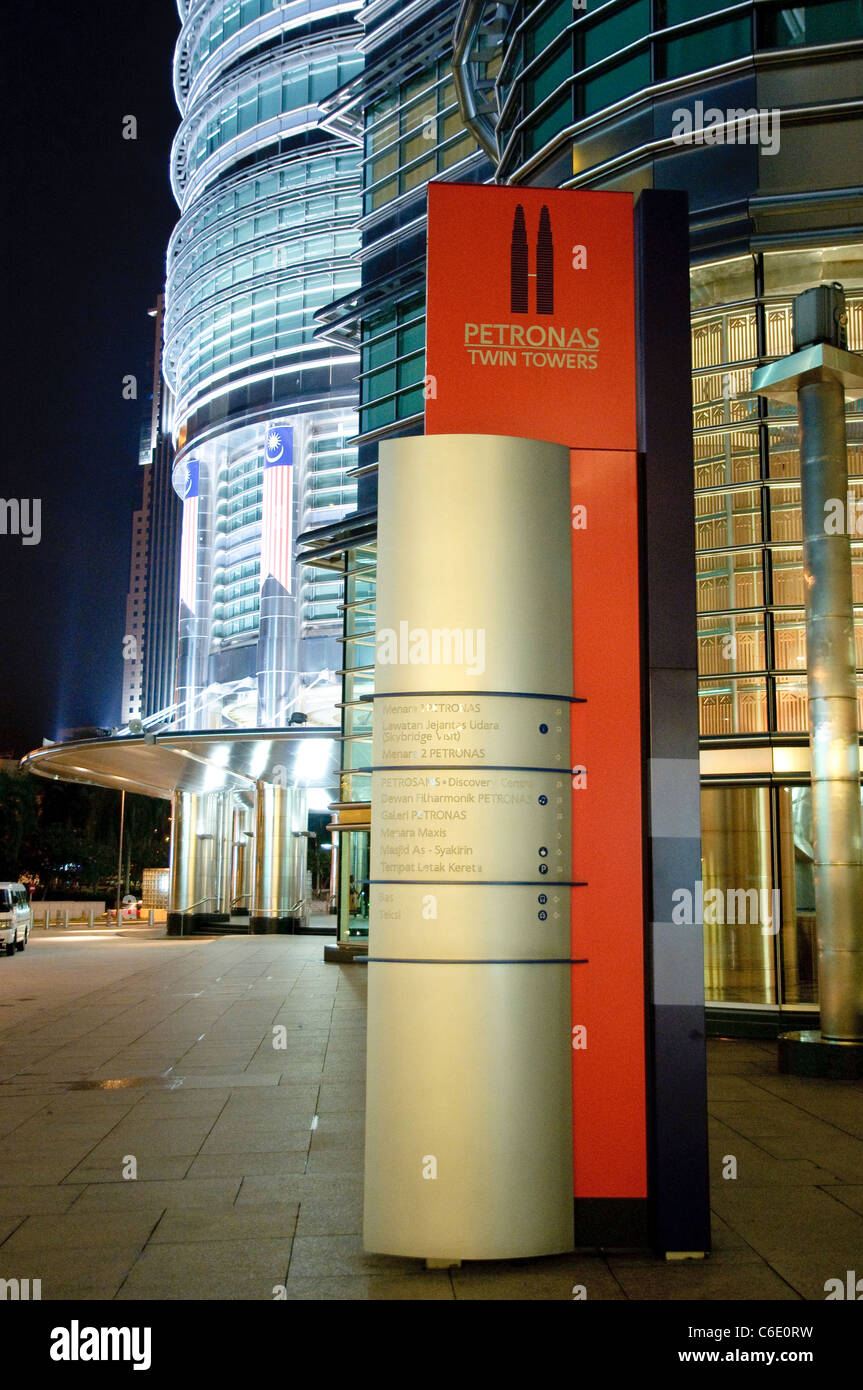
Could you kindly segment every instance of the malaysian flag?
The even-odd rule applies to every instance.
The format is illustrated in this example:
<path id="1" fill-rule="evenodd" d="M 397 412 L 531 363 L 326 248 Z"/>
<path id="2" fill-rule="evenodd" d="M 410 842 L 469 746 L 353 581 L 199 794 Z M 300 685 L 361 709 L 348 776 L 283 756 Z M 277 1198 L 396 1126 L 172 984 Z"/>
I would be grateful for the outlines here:
<path id="1" fill-rule="evenodd" d="M 181 541 L 180 576 L 180 602 L 194 615 L 196 608 L 196 588 L 199 514 L 199 460 L 191 459 L 182 463 L 174 472 L 173 481 L 175 489 L 183 500 L 183 515 Z"/>
<path id="2" fill-rule="evenodd" d="M 288 594 L 292 588 L 292 483 L 293 429 L 286 426 L 270 426 L 267 431 L 264 463 L 260 579 L 261 589 L 271 575 Z"/>

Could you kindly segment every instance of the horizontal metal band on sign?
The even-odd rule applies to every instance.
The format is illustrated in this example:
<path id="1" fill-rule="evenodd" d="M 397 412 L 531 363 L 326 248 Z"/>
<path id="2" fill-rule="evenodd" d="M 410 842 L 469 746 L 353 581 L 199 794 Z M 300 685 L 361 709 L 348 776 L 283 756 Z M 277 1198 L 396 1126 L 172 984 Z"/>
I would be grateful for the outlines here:
<path id="1" fill-rule="evenodd" d="M 373 765 L 363 772 L 451 772 L 472 773 L 492 771 L 522 772 L 527 771 L 546 774 L 573 776 L 569 766 L 554 768 L 545 767 L 473 764 L 452 765 L 448 764 L 425 765 L 406 763 L 394 765 Z"/>
<path id="2" fill-rule="evenodd" d="M 517 965 L 554 964 L 572 965 L 589 963 L 589 959 L 557 958 L 539 958 L 521 959 L 515 958 L 461 959 L 406 958 L 364 957 L 364 963 L 389 963 L 435 965 Z"/>
<path id="3" fill-rule="evenodd" d="M 452 881 L 436 879 L 431 880 L 383 879 L 373 879 L 362 880 L 370 885 L 374 884 L 392 886 L 489 886 L 524 886 L 544 888 L 587 887 L 588 881 L 564 881 L 541 879 L 535 881 L 477 880 Z"/>
<path id="4" fill-rule="evenodd" d="M 582 697 L 529 692 L 479 691 L 437 691 L 375 692 L 360 696 L 360 701 L 370 702 L 380 699 L 396 699 L 417 698 L 421 699 L 452 698 L 470 699 L 475 698 L 501 698 L 542 700 L 574 704 L 586 704 L 587 700 Z"/>

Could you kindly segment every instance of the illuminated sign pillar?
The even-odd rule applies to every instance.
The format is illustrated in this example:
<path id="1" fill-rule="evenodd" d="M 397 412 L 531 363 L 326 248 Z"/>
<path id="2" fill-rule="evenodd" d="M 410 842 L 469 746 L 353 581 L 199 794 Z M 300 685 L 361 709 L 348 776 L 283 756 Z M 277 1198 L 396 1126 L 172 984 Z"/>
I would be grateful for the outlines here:
<path id="1" fill-rule="evenodd" d="M 566 1251 L 573 1245 L 570 1031 L 570 900 L 573 888 L 569 765 L 573 721 L 569 450 L 543 442 L 483 436 L 440 436 L 382 444 L 379 485 L 380 552 L 378 570 L 372 818 L 365 1242 L 368 1249 L 429 1258 L 505 1258 Z"/>

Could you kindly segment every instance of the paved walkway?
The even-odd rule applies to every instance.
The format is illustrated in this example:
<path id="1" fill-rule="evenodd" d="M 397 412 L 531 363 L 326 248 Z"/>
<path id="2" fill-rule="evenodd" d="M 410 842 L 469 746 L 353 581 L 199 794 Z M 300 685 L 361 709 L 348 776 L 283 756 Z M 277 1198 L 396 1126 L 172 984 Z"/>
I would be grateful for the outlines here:
<path id="1" fill-rule="evenodd" d="M 0 1278 L 42 1279 L 42 1299 L 174 1299 L 271 1300 L 281 1284 L 290 1299 L 336 1300 L 412 1299 L 571 1300 L 573 1285 L 585 1285 L 588 1299 L 821 1300 L 826 1280 L 863 1272 L 863 1088 L 855 1083 L 828 1083 L 777 1076 L 773 1045 L 736 1041 L 710 1043 L 712 1174 L 715 1253 L 706 1262 L 666 1265 L 650 1257 L 592 1255 L 471 1264 L 454 1271 L 427 1271 L 419 1261 L 366 1255 L 361 1240 L 365 968 L 323 965 L 321 940 L 305 938 L 164 939 L 141 930 L 119 937 L 98 933 L 39 933 L 23 955 L 0 959 Z M 273 1028 L 285 1028 L 285 1049 L 273 1048 Z"/>

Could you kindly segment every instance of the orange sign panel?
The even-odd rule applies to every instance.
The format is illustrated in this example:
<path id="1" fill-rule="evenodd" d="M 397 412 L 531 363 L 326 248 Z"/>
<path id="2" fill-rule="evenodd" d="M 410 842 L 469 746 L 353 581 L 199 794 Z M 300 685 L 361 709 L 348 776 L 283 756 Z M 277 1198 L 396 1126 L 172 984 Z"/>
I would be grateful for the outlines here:
<path id="1" fill-rule="evenodd" d="M 429 184 L 426 424 L 427 433 L 481 433 L 529 437 L 586 449 L 635 449 L 636 443 L 633 200 L 631 194 L 439 183 Z"/>

